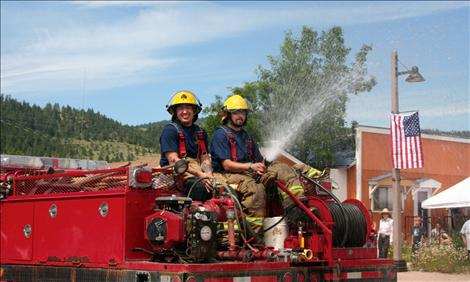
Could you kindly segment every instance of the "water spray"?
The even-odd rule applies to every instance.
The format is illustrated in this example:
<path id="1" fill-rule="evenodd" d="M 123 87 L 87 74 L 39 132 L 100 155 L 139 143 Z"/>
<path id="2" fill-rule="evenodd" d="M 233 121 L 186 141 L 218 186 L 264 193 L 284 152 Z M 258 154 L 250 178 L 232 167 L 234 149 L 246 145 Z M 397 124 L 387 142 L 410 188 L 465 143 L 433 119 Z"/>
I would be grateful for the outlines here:
<path id="1" fill-rule="evenodd" d="M 309 74 L 300 79 L 294 79 L 290 77 L 280 79 L 281 84 L 278 90 L 274 93 L 270 93 L 270 103 L 272 107 L 267 114 L 268 119 L 267 122 L 270 143 L 266 153 L 266 161 L 271 162 L 285 149 L 292 145 L 303 129 L 314 121 L 314 118 L 324 111 L 328 107 L 343 100 L 347 94 L 352 92 L 353 86 L 361 83 L 363 79 L 363 70 L 353 67 L 348 74 L 345 74 L 341 77 L 327 77 L 320 80 L 317 75 Z"/>

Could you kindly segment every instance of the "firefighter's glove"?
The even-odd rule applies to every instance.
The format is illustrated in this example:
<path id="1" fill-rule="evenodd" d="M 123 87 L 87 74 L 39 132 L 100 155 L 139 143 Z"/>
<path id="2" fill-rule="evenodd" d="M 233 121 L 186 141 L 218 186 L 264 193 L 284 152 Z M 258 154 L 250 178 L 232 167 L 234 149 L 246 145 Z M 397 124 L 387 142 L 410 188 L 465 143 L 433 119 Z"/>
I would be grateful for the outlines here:
<path id="1" fill-rule="evenodd" d="M 296 172 L 300 174 L 304 174 L 308 177 L 314 179 L 325 177 L 328 173 L 326 169 L 324 170 L 319 170 L 308 165 L 304 164 L 297 164 L 293 166 L 293 168 Z"/>
<path id="2" fill-rule="evenodd" d="M 325 174 L 326 170 L 321 170 L 323 171 L 313 168 L 314 167 L 309 167 L 305 174 L 310 178 L 315 179 L 322 178 Z"/>

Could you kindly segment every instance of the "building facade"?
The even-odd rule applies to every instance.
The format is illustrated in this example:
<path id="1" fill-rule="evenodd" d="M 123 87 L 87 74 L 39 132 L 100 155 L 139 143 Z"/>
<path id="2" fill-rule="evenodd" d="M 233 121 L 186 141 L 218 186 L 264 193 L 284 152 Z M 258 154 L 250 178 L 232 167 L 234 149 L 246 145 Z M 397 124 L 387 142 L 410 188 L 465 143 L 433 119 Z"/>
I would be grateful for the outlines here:
<path id="1" fill-rule="evenodd" d="M 421 134 L 424 159 L 424 168 L 416 169 L 401 169 L 401 181 L 402 205 L 401 220 L 404 240 L 409 240 L 414 217 L 421 216 L 424 220 L 426 230 L 430 232 L 432 226 L 437 222 L 450 229 L 458 227 L 460 220 L 450 212 L 459 213 L 464 217 L 470 216 L 470 211 L 464 210 L 451 211 L 445 209 L 427 210 L 421 208 L 421 202 L 470 176 L 470 139 L 423 134 Z M 356 131 L 356 144 L 355 161 L 344 167 L 333 169 L 331 175 L 333 179 L 341 188 L 334 192 L 340 199 L 353 198 L 360 200 L 371 210 L 375 221 L 379 222 L 381 209 L 386 208 L 392 211 L 392 157 L 390 132 L 388 128 L 383 128 L 364 126 L 357 126 Z"/>

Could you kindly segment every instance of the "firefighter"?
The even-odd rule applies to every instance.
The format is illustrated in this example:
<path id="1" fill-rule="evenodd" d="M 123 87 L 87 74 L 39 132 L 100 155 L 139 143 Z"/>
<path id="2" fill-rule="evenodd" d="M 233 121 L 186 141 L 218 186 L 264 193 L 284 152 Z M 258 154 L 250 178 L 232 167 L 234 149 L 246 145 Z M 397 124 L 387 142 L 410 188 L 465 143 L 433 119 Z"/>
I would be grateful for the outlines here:
<path id="1" fill-rule="evenodd" d="M 217 179 L 222 179 L 233 186 L 237 192 L 241 195 L 241 203 L 247 220 L 256 232 L 261 233 L 266 208 L 266 192 L 265 188 L 272 184 L 272 180 L 277 179 L 286 184 L 290 191 L 297 195 L 303 194 L 303 189 L 294 170 L 282 163 L 278 162 L 274 162 L 266 167 L 256 142 L 243 128 L 246 124 L 249 112 L 252 110 L 250 103 L 240 95 L 231 95 L 224 103 L 220 114 L 222 121 L 222 126 L 215 131 L 211 142 L 211 149 L 212 163 Z M 285 207 L 291 204 L 286 194 L 282 192 L 284 201 L 283 206 Z"/>
<path id="2" fill-rule="evenodd" d="M 184 187 L 186 195 L 194 200 L 200 201 L 204 201 L 212 197 L 211 189 L 211 179 L 213 179 L 210 155 L 208 153 L 208 142 L 207 133 L 195 123 L 202 108 L 202 105 L 194 94 L 188 91 L 181 91 L 174 94 L 167 106 L 167 111 L 172 115 L 171 122 L 164 127 L 160 138 L 161 157 L 160 164 L 161 167 L 175 164 L 175 162 L 181 159 L 186 159 L 189 163 L 189 167 L 185 176 Z"/>

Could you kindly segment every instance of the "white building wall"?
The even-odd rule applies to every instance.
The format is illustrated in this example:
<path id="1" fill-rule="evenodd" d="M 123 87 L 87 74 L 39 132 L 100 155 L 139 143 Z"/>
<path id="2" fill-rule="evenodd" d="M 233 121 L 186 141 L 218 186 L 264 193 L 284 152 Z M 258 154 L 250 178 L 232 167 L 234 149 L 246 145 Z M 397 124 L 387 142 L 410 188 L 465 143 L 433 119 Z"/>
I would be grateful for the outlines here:
<path id="1" fill-rule="evenodd" d="M 355 154 L 356 164 L 356 199 L 360 201 L 362 201 L 362 131 L 361 127 L 357 127 L 356 130 L 356 150 Z"/>
<path id="2" fill-rule="evenodd" d="M 331 180 L 335 182 L 338 187 L 338 189 L 332 189 L 333 194 L 341 201 L 343 201 L 347 199 L 347 168 L 336 168 L 330 170 L 330 176 Z"/>

